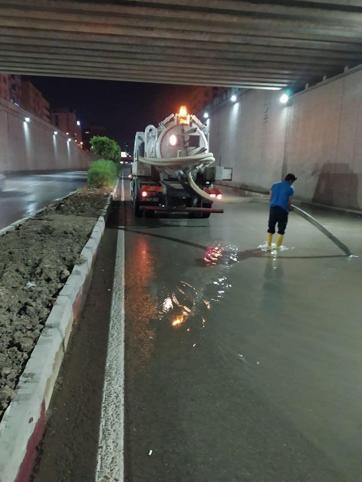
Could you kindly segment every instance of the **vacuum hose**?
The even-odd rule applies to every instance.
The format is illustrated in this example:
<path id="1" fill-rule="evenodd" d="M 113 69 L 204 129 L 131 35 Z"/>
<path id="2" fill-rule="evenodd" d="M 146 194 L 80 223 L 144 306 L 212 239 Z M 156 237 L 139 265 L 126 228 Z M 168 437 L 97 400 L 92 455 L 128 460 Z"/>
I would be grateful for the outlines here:
<path id="1" fill-rule="evenodd" d="M 324 226 L 312 216 L 308 213 L 297 206 L 292 204 L 293 209 L 301 216 L 312 224 L 324 234 L 337 246 L 348 256 L 353 256 L 348 246 L 346 245 L 340 240 Z"/>
<path id="2" fill-rule="evenodd" d="M 192 170 L 197 167 L 199 168 L 208 166 L 214 163 L 215 159 L 211 152 L 192 155 L 194 156 L 188 156 L 169 158 L 148 158 L 140 157 L 138 161 L 159 168 L 169 168 L 178 169 L 184 172 L 189 182 L 190 186 L 197 195 L 211 202 L 215 200 L 207 193 L 197 185 L 192 176 Z"/>

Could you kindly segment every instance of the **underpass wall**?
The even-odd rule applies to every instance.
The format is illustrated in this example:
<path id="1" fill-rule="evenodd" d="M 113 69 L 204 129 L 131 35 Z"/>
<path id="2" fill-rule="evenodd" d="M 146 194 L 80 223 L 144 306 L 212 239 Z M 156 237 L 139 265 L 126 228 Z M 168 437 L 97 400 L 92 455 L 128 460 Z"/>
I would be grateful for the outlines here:
<path id="1" fill-rule="evenodd" d="M 288 123 L 287 140 L 285 154 L 285 169 L 296 173 L 299 178 L 296 187 L 299 196 L 306 200 L 345 208 L 362 209 L 362 70 L 351 73 L 295 96 L 292 104 L 288 109 Z"/>
<path id="2" fill-rule="evenodd" d="M 216 154 L 217 164 L 233 168 L 233 185 L 265 190 L 270 188 L 271 183 L 279 179 L 288 171 L 297 174 L 296 193 L 299 198 L 306 201 L 353 209 L 362 210 L 362 70 L 354 69 L 353 71 L 322 83 L 315 87 L 306 90 L 292 97 L 288 106 L 282 106 L 279 102 L 280 92 L 249 91 L 239 97 L 238 107 L 234 104 L 228 103 L 211 113 L 210 126 L 211 150 Z"/>
<path id="3" fill-rule="evenodd" d="M 212 112 L 209 120 L 211 149 L 215 156 L 217 165 L 233 168 L 233 184 L 259 189 L 265 189 L 270 183 L 272 179 L 279 179 L 281 171 L 285 145 L 285 129 L 286 111 L 281 106 L 275 93 L 268 91 L 247 91 L 239 97 L 239 101 L 233 104 L 229 103 Z"/>
<path id="4" fill-rule="evenodd" d="M 0 172 L 35 171 L 86 169 L 89 165 L 91 158 L 88 152 L 82 150 L 73 141 L 68 141 L 68 137 L 60 131 L 54 136 L 55 126 L 25 111 L 19 107 L 0 98 Z M 24 121 L 26 116 L 31 118 L 30 124 Z"/>

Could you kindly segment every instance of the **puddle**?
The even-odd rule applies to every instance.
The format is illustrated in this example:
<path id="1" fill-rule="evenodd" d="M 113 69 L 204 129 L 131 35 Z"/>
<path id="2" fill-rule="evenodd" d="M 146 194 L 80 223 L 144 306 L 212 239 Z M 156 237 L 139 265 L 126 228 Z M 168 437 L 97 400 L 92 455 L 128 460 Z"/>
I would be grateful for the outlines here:
<path id="1" fill-rule="evenodd" d="M 228 273 L 228 268 L 239 261 L 239 250 L 237 246 L 226 243 L 216 243 L 207 248 L 203 258 L 203 265 L 216 268 L 212 275 L 205 276 L 205 285 L 196 287 L 184 280 L 179 281 L 173 289 L 167 293 L 160 303 L 159 316 L 159 320 L 166 320 L 171 327 L 176 330 L 184 329 L 186 333 L 190 333 L 193 328 L 204 329 L 208 322 L 208 316 L 212 308 L 213 304 L 222 302 L 228 290 L 232 288 Z"/>
<path id="2" fill-rule="evenodd" d="M 224 265 L 231 265 L 239 261 L 239 250 L 238 246 L 228 243 L 219 242 L 212 245 L 208 246 L 204 255 L 203 260 L 206 265 L 215 265 L 219 264 Z"/>

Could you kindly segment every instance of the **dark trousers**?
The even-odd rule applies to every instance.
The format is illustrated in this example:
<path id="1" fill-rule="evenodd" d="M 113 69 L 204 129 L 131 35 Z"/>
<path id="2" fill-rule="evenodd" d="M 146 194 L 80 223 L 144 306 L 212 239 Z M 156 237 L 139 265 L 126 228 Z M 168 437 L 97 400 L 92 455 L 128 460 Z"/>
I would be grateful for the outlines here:
<path id="1" fill-rule="evenodd" d="M 278 206 L 270 207 L 268 226 L 268 232 L 274 234 L 276 225 L 278 225 L 278 234 L 284 235 L 288 220 L 288 212 L 282 208 Z"/>

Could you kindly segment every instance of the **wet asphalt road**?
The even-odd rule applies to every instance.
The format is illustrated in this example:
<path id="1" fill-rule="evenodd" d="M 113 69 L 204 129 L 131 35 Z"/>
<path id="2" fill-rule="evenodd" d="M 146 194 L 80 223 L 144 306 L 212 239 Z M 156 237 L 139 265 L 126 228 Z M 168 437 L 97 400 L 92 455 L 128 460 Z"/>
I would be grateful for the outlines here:
<path id="1" fill-rule="evenodd" d="M 120 205 L 108 225 L 105 241 L 121 228 L 125 233 L 126 386 L 125 481 L 133 482 L 362 482 L 362 322 L 362 219 L 320 211 L 314 213 L 360 257 L 347 259 L 323 234 L 292 212 L 286 236 L 286 250 L 275 256 L 263 252 L 258 246 L 263 243 L 267 217 L 267 206 L 263 200 L 230 195 L 226 196 L 225 213 L 208 219 L 162 218 L 135 219 L 129 204 Z M 91 482 L 94 478 L 98 433 L 94 419 L 100 412 L 101 378 L 91 383 L 75 383 L 73 390 L 61 389 L 52 402 L 49 428 L 42 447 L 36 482 Z M 107 245 L 105 254 L 101 252 L 93 283 L 97 290 L 97 308 L 88 299 L 94 325 L 105 323 L 105 314 L 109 312 L 109 294 L 112 279 L 107 261 L 115 256 L 115 248 Z M 87 377 L 78 366 L 78 346 L 82 346 L 82 365 L 92 368 L 92 358 L 100 356 L 97 349 L 90 349 L 75 339 L 67 356 L 68 360 L 61 374 L 61 380 L 82 380 Z M 71 415 L 67 418 L 63 406 L 68 406 Z M 90 405 L 92 397 L 99 401 Z M 73 337 L 85 336 L 78 332 Z"/>
<path id="2" fill-rule="evenodd" d="M 37 211 L 56 198 L 61 197 L 76 189 L 84 184 L 86 179 L 86 173 L 79 171 L 69 171 L 59 173 L 12 175 L 6 177 L 4 188 L 0 193 L 0 229 L 19 219 L 33 214 Z"/>
<path id="3" fill-rule="evenodd" d="M 304 220 L 292 213 L 286 237 L 287 250 L 275 258 L 260 251 L 258 247 L 263 241 L 268 208 L 261 200 L 230 198 L 225 214 L 212 216 L 210 220 L 156 219 L 137 221 L 129 219 L 126 229 L 126 442 L 125 464 L 127 482 L 232 482 L 362 482 L 362 350 L 361 298 L 362 278 L 361 258 L 345 259 L 331 242 Z M 319 212 L 318 216 L 358 254 L 362 254 L 362 219 Z"/>

